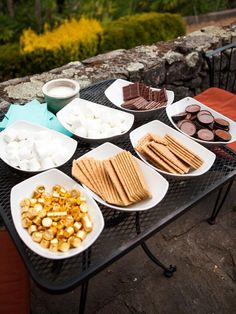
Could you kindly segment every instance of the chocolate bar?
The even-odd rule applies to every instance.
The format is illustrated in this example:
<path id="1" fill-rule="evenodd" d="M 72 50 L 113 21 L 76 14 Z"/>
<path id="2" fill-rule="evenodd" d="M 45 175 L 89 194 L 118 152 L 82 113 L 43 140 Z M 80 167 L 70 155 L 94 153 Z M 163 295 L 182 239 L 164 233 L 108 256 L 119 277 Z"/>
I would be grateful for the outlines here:
<path id="1" fill-rule="evenodd" d="M 164 88 L 159 91 L 152 91 L 151 87 L 144 85 L 146 84 L 136 82 L 136 83 L 123 87 L 123 96 L 124 102 L 121 106 L 128 109 L 133 110 L 149 110 L 159 108 L 166 105 L 168 100 L 165 88 Z"/>

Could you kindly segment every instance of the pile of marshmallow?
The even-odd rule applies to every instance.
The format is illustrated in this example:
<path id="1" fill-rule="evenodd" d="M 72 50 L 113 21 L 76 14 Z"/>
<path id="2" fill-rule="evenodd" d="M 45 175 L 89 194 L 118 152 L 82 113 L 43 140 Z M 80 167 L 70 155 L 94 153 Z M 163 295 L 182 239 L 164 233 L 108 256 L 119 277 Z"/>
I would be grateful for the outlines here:
<path id="1" fill-rule="evenodd" d="M 121 134 L 127 131 L 127 119 L 125 114 L 121 112 L 117 111 L 112 111 L 108 109 L 97 106 L 93 104 L 87 104 L 84 106 L 75 106 L 70 109 L 65 117 L 65 120 L 71 132 L 81 137 L 93 139 L 99 139 L 103 138 L 110 137 Z"/>
<path id="2" fill-rule="evenodd" d="M 3 137 L 5 144 L 5 154 L 7 160 L 11 166 L 20 168 L 21 170 L 28 171 L 36 171 L 43 170 L 59 166 L 65 161 L 65 149 L 64 149 L 61 141 L 53 136 L 51 132 L 46 130 L 32 132 L 25 129 L 20 129 L 8 128 L 4 133 Z"/>

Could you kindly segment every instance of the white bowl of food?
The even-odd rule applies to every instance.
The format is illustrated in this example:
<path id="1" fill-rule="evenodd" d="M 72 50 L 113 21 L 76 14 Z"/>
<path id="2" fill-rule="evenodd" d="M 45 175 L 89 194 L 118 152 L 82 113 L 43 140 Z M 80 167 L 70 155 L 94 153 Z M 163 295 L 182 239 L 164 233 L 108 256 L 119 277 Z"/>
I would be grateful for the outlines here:
<path id="1" fill-rule="evenodd" d="M 165 178 L 130 153 L 111 143 L 107 142 L 90 151 L 79 158 L 73 161 L 72 175 L 83 184 L 84 187 L 96 201 L 111 208 L 122 211 L 143 211 L 154 207 L 162 200 L 168 191 L 169 183 Z M 144 182 L 145 187 L 148 194 L 131 203 L 124 205 L 113 201 L 122 194 L 126 199 L 127 193 L 127 189 L 131 190 L 128 192 L 135 193 L 140 191 L 140 187 L 134 179 L 136 174 L 130 172 L 133 167 L 127 162 L 123 169 L 122 179 L 119 175 L 119 180 L 117 180 L 117 175 L 120 170 L 116 168 L 115 172 L 111 169 L 107 170 L 107 161 L 110 168 L 111 157 L 113 162 L 117 157 L 120 153 L 129 155 L 138 169 L 140 176 Z M 108 196 L 111 200 L 108 201 L 106 197 L 103 197 L 103 194 Z M 124 193 L 123 184 L 124 180 L 126 185 Z M 115 195 L 113 199 L 111 199 L 111 195 Z M 81 165 L 86 165 L 82 169 Z M 118 168 L 121 166 L 116 163 Z M 94 181 L 97 188 L 93 185 Z M 102 171 L 98 167 L 102 167 Z M 131 174 L 131 181 L 129 180 Z"/>
<path id="2" fill-rule="evenodd" d="M 14 224 L 19 236 L 26 245 L 35 253 L 45 258 L 52 259 L 62 259 L 69 258 L 82 252 L 94 243 L 104 228 L 104 221 L 103 216 L 98 206 L 86 190 L 71 178 L 62 172 L 56 169 L 51 169 L 23 181 L 12 188 L 11 193 L 11 212 Z M 53 187 L 58 188 L 53 191 L 58 194 L 57 198 L 65 202 L 65 198 L 69 200 L 72 196 L 77 199 L 79 197 L 83 205 L 83 211 L 86 218 L 81 221 L 75 214 L 65 210 L 60 208 L 57 202 L 57 212 L 46 209 L 46 205 L 41 201 L 45 199 L 47 192 L 47 198 L 54 199 L 49 196 Z M 30 207 L 26 204 L 30 203 Z"/>
<path id="3" fill-rule="evenodd" d="M 116 106 L 120 109 L 134 114 L 136 119 L 143 119 L 154 116 L 152 115 L 166 106 L 171 104 L 174 100 L 174 92 L 169 90 L 153 88 L 143 84 L 138 83 L 134 83 L 126 80 L 121 79 L 117 79 L 105 90 L 105 94 L 108 99 Z M 131 90 L 125 92 L 129 94 L 128 97 L 124 95 L 124 88 L 131 88 Z M 133 102 L 136 98 L 137 102 Z M 133 87 L 137 85 L 136 89 Z M 127 103 L 125 100 L 127 97 Z M 133 88 L 136 90 L 132 90 Z"/>
<path id="4" fill-rule="evenodd" d="M 213 164 L 216 158 L 215 154 L 203 146 L 163 123 L 162 121 L 154 120 L 137 128 L 130 133 L 130 139 L 133 147 L 138 155 L 143 161 L 154 169 L 163 174 L 177 178 L 187 178 L 196 177 L 203 174 L 209 170 Z"/>
<path id="5" fill-rule="evenodd" d="M 78 82 L 72 79 L 60 78 L 61 79 L 56 79 L 49 81 L 43 85 L 42 90 L 43 93 L 46 101 L 48 105 L 48 109 L 54 113 L 55 113 L 61 109 L 73 99 L 76 97 L 79 97 L 80 86 Z"/>
<path id="6" fill-rule="evenodd" d="M 128 132 L 131 128 L 134 122 L 134 116 L 135 115 L 111 108 L 79 98 L 73 100 L 57 113 L 57 118 L 66 129 L 72 133 L 77 137 L 82 140 L 86 142 L 93 143 L 101 143 L 107 141 L 112 141 Z"/>
<path id="7" fill-rule="evenodd" d="M 67 162 L 73 155 L 77 146 L 77 141 L 59 132 L 25 121 L 16 121 L 0 133 L 0 158 L 7 164 L 15 169 L 22 171 L 34 173 L 61 166 Z"/>
<path id="8" fill-rule="evenodd" d="M 196 141 L 206 146 L 211 145 L 226 145 L 235 141 L 236 139 L 236 122 L 221 114 L 200 102 L 190 97 L 186 97 L 166 107 L 166 112 L 169 119 L 172 124 L 177 130 Z"/>

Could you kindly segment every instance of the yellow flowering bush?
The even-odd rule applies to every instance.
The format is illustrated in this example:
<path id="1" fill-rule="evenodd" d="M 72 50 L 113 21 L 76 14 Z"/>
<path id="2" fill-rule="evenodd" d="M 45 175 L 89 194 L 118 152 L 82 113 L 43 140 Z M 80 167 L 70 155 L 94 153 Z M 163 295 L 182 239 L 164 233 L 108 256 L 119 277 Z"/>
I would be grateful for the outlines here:
<path id="1" fill-rule="evenodd" d="M 35 33 L 34 31 L 30 29 L 24 30 L 20 38 L 20 52 L 22 57 L 29 62 L 30 62 L 41 71 L 49 69 L 53 67 L 62 65 L 70 61 L 77 60 L 83 60 L 83 59 L 97 54 L 103 30 L 102 26 L 97 20 L 82 18 L 79 21 L 75 19 L 67 20 L 58 27 L 50 31 L 45 25 L 44 33 L 40 34 Z"/>
<path id="2" fill-rule="evenodd" d="M 83 46 L 89 46 L 88 50 L 91 50 L 96 53 L 97 43 L 98 38 L 102 32 L 102 28 L 99 22 L 93 19 L 90 20 L 85 18 L 81 18 L 78 22 L 76 19 L 66 20 L 57 28 L 51 31 L 47 30 L 42 34 L 36 34 L 32 29 L 24 30 L 20 38 L 21 50 L 22 53 L 30 53 L 42 49 L 55 51 L 61 48 L 66 49 L 70 49 L 72 56 L 74 56 L 78 54 L 79 47 L 82 43 Z"/>

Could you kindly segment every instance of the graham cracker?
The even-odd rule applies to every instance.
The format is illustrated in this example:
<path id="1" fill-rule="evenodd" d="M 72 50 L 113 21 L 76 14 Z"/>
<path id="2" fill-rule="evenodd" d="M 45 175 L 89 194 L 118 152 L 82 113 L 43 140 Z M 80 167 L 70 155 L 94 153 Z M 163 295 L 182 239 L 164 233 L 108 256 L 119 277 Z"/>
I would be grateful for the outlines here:
<path id="1" fill-rule="evenodd" d="M 119 153 L 116 157 L 120 163 L 120 164 L 123 168 L 123 169 L 126 174 L 125 178 L 126 177 L 128 181 L 128 183 L 132 189 L 132 194 L 136 197 L 137 201 L 142 200 L 145 196 L 142 187 L 140 189 L 140 186 L 137 181 L 137 177 L 136 179 L 137 174 L 135 173 L 135 169 L 132 169 L 132 164 L 131 166 L 130 161 L 125 158 L 125 155 L 121 153 Z"/>
<path id="2" fill-rule="evenodd" d="M 110 160 L 104 160 L 103 162 L 105 169 L 109 176 L 112 183 L 115 187 L 118 192 L 120 198 L 124 206 L 127 206 L 133 203 L 129 200 L 129 199 L 116 173 Z"/>
<path id="3" fill-rule="evenodd" d="M 100 193 L 99 193 L 87 174 L 88 173 L 84 173 L 82 169 L 81 170 L 80 165 L 77 160 L 73 160 L 72 171 L 72 176 L 82 183 L 83 184 L 84 184 L 90 189 L 96 193 L 100 196 Z"/>
<path id="4" fill-rule="evenodd" d="M 117 189 L 116 189 L 111 180 L 108 174 L 105 169 L 104 165 L 104 161 L 100 161 L 101 173 L 101 175 L 103 179 L 106 191 L 107 191 L 107 202 L 113 204 L 117 205 L 121 205 L 123 206 L 124 204 L 119 196 Z"/>
<path id="5" fill-rule="evenodd" d="M 133 157 L 131 153 L 127 151 L 123 151 L 122 153 L 127 156 L 128 159 L 129 157 L 135 170 L 139 181 L 146 195 L 146 198 L 150 198 L 151 196 L 151 194 L 149 190 L 148 186 L 141 170 L 135 158 Z"/>
<path id="6" fill-rule="evenodd" d="M 153 152 L 149 147 L 145 147 L 144 150 L 144 154 L 145 158 L 147 156 L 151 163 L 158 168 L 162 167 L 162 170 L 175 174 L 179 172 L 177 171 L 168 164 L 162 159 Z"/>
<path id="7" fill-rule="evenodd" d="M 161 158 L 173 168 L 177 170 L 180 173 L 186 173 L 189 171 L 189 167 L 188 167 L 164 145 L 153 142 L 152 142 L 147 146 L 151 149 Z"/>
<path id="8" fill-rule="evenodd" d="M 93 184 L 97 192 L 98 190 L 101 196 L 102 195 L 103 197 L 102 191 L 101 191 L 99 183 L 93 169 L 92 168 L 90 162 L 91 158 L 86 157 L 79 159 L 79 166 L 80 166 L 82 171 L 87 174 L 88 177 L 89 175 L 90 180 Z"/>
<path id="9" fill-rule="evenodd" d="M 117 154 L 116 156 L 110 159 L 110 161 L 115 171 L 118 178 L 122 185 L 129 200 L 133 203 L 138 202 L 136 201 L 140 200 L 135 194 L 132 189 L 132 187 L 129 183 L 129 174 L 122 168 L 122 164 L 118 161 Z"/>
<path id="10" fill-rule="evenodd" d="M 167 141 L 169 146 L 172 147 L 172 151 L 173 149 L 177 149 L 176 150 L 183 160 L 189 164 L 194 168 L 198 168 L 203 164 L 203 160 L 196 154 L 186 147 L 173 137 L 169 135 L 166 135 L 165 138 Z"/>

